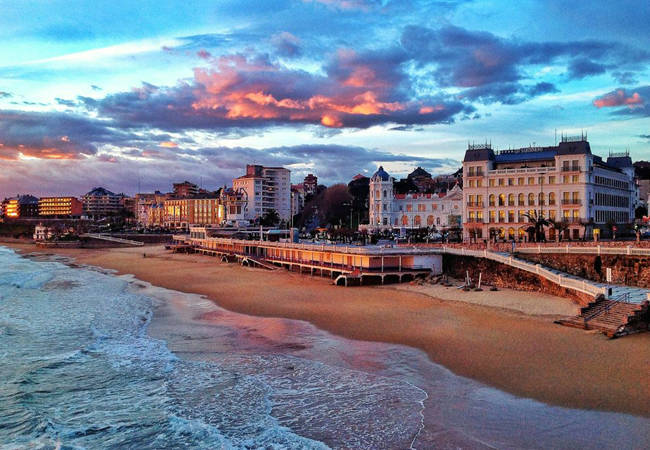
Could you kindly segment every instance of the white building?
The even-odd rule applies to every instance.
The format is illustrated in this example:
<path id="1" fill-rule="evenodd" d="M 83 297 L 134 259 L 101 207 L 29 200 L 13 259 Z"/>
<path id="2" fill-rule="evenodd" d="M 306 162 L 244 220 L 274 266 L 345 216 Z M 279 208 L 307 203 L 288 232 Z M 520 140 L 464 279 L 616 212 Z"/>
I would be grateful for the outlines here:
<path id="1" fill-rule="evenodd" d="M 457 184 L 446 193 L 435 194 L 423 193 L 395 194 L 393 189 L 394 179 L 380 166 L 376 173 L 370 178 L 369 193 L 369 221 L 368 230 L 373 231 L 404 227 L 407 228 L 434 227 L 438 229 L 457 226 L 461 226 L 463 214 L 463 191 Z"/>
<path id="2" fill-rule="evenodd" d="M 465 211 L 464 218 L 464 237 L 469 240 L 473 232 L 477 238 L 495 237 L 518 240 L 527 238 L 527 230 L 531 225 L 528 215 L 536 216 L 560 222 L 564 221 L 568 227 L 564 237 L 579 238 L 586 232 L 589 238 L 593 229 L 603 228 L 606 223 L 627 224 L 634 219 L 634 171 L 630 157 L 626 154 L 612 155 L 605 161 L 600 157 L 591 153 L 589 144 L 583 135 L 575 138 L 563 137 L 558 146 L 524 148 L 509 150 L 493 151 L 490 145 L 470 145 L 463 160 L 463 178 Z M 549 226 L 546 230 L 547 238 L 551 240 L 555 238 L 555 229 Z"/>
<path id="3" fill-rule="evenodd" d="M 247 165 L 246 174 L 233 180 L 233 189 L 236 191 L 244 191 L 248 200 L 243 213 L 247 220 L 254 220 L 262 216 L 267 212 L 271 210 L 276 210 L 281 218 L 286 221 L 290 221 L 291 215 L 291 197 L 290 170 L 282 167 L 267 167 L 256 165 Z"/>

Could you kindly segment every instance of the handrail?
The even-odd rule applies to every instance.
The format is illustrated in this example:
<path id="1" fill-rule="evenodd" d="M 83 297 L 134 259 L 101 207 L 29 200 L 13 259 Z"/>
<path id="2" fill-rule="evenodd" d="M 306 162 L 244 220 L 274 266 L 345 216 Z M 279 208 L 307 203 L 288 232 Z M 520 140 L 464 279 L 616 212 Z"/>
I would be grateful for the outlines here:
<path id="1" fill-rule="evenodd" d="M 614 299 L 608 299 L 610 303 L 604 308 L 600 310 L 596 311 L 590 315 L 584 317 L 584 322 L 586 326 L 588 321 L 593 319 L 607 312 L 612 309 L 616 305 L 623 303 L 630 303 L 629 298 L 629 293 L 624 293 Z"/>

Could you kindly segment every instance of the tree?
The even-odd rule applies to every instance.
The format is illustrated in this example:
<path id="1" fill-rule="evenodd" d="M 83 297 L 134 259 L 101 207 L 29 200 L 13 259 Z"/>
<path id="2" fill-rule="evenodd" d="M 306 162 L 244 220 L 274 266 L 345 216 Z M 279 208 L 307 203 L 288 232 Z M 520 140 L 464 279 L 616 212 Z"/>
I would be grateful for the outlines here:
<path id="1" fill-rule="evenodd" d="M 566 231 L 567 230 L 569 226 L 568 222 L 564 219 L 558 220 L 550 219 L 549 218 L 548 223 L 555 231 L 555 238 L 556 242 L 560 242 L 562 233 Z"/>
<path id="2" fill-rule="evenodd" d="M 532 213 L 534 214 L 526 213 L 523 216 L 527 218 L 531 225 L 527 229 L 531 240 L 535 242 L 544 241 L 545 239 L 544 227 L 549 225 L 548 220 L 544 218 L 543 214 L 538 214 L 536 210 Z"/>
<path id="3" fill-rule="evenodd" d="M 264 213 L 260 219 L 260 225 L 265 226 L 276 226 L 279 222 L 280 224 L 280 217 L 278 213 L 275 209 L 271 209 Z"/>

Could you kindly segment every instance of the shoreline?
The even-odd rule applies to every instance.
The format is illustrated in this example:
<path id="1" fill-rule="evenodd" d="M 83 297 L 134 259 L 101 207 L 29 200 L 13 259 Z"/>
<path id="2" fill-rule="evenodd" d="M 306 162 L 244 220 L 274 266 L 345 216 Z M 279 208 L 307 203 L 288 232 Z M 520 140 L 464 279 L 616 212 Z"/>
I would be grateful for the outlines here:
<path id="1" fill-rule="evenodd" d="M 173 255 L 158 247 L 130 249 L 40 249 L 31 244 L 0 243 L 23 253 L 54 254 L 74 258 L 75 262 L 115 270 L 119 274 L 130 274 L 153 285 L 188 293 L 204 295 L 219 306 L 231 311 L 261 317 L 279 317 L 306 321 L 325 331 L 345 338 L 405 345 L 425 351 L 431 361 L 459 374 L 520 397 L 530 398 L 554 405 L 576 408 L 618 412 L 650 417 L 648 384 L 644 376 L 650 368 L 646 352 L 650 345 L 650 334 L 638 334 L 613 342 L 597 334 L 554 325 L 550 315 L 531 315 L 512 306 L 508 309 L 434 297 L 435 289 L 404 285 L 343 288 L 330 285 L 329 280 L 282 272 L 274 273 L 220 263 L 211 258 L 198 255 Z M 539 294 L 520 293 L 521 299 L 535 300 Z M 567 306 L 558 302 L 558 311 Z M 517 306 L 526 310 L 526 305 L 520 302 Z"/>

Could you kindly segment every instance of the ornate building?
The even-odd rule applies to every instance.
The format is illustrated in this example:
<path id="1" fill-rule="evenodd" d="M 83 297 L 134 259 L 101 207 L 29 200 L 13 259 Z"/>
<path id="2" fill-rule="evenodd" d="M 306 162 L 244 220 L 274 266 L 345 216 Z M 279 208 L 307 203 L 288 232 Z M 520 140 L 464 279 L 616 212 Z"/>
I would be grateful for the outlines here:
<path id="1" fill-rule="evenodd" d="M 368 230 L 372 231 L 396 228 L 416 228 L 427 227 L 439 229 L 460 226 L 462 221 L 463 213 L 463 191 L 457 184 L 446 193 L 418 193 L 394 194 L 394 179 L 381 166 L 370 179 L 369 194 L 369 221 Z"/>
<path id="2" fill-rule="evenodd" d="M 607 223 L 628 224 L 633 220 L 635 197 L 634 172 L 631 160 L 627 154 L 611 154 L 606 161 L 592 153 L 585 136 L 563 137 L 558 146 L 536 147 L 494 151 L 489 144 L 469 146 L 464 157 L 463 168 L 465 206 L 464 223 L 465 239 L 494 237 L 519 240 L 528 239 L 528 231 L 531 226 L 530 217 L 550 219 L 567 226 L 563 237 L 577 239 L 586 235 L 589 239 L 593 230 L 601 230 Z M 546 227 L 547 239 L 554 239 L 556 231 L 553 227 Z"/>

